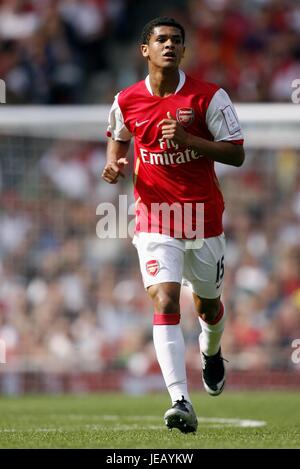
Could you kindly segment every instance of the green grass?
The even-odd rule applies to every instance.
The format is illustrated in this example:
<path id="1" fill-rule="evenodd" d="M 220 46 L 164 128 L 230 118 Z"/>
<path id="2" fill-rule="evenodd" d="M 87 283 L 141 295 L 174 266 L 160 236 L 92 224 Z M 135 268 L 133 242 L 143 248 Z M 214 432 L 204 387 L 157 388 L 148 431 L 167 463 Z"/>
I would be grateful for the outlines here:
<path id="1" fill-rule="evenodd" d="M 44 396 L 0 397 L 0 448 L 107 448 L 116 449 L 131 448 L 174 449 L 219 448 L 300 448 L 300 393 L 284 392 L 227 392 L 215 399 L 203 393 L 193 394 L 193 405 L 199 417 L 198 433 L 185 435 L 176 430 L 170 431 L 165 428 L 162 417 L 169 404 L 167 393 L 135 397 L 122 394 L 103 394 L 80 396 Z M 264 421 L 266 425 L 258 427 L 237 426 L 241 422 L 234 420 L 217 421 L 212 419 L 238 419 Z"/>

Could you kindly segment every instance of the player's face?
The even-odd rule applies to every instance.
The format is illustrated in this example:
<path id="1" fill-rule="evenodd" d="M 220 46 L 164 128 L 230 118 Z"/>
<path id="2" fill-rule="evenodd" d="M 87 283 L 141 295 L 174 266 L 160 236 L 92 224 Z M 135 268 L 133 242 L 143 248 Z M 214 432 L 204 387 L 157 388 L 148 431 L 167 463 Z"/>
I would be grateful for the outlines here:
<path id="1" fill-rule="evenodd" d="M 154 28 L 152 35 L 150 37 L 149 44 L 144 44 L 141 46 L 141 50 L 144 57 L 148 58 L 151 64 L 160 68 L 175 68 L 177 69 L 184 54 L 185 48 L 183 44 L 180 30 L 174 27 L 166 26 L 159 26 Z"/>

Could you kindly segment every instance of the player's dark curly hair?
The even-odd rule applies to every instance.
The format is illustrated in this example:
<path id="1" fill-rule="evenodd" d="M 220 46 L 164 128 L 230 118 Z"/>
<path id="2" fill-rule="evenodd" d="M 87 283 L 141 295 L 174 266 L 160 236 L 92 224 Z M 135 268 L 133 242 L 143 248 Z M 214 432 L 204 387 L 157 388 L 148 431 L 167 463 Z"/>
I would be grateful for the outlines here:
<path id="1" fill-rule="evenodd" d="M 152 20 L 145 25 L 142 32 L 140 42 L 142 44 L 149 44 L 150 37 L 153 32 L 154 28 L 158 26 L 171 26 L 176 28 L 180 30 L 182 38 L 182 42 L 184 43 L 185 39 L 185 31 L 182 25 L 180 24 L 174 19 L 170 17 L 159 17 Z"/>

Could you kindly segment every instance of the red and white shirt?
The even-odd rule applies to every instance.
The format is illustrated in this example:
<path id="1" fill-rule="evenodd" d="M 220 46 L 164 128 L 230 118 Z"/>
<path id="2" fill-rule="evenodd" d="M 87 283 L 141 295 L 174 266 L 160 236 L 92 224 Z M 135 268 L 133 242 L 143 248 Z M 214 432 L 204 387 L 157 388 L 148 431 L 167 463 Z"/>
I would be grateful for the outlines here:
<path id="1" fill-rule="evenodd" d="M 136 231 L 159 232 L 176 236 L 175 232 L 164 226 L 164 220 L 160 217 L 157 223 L 150 222 L 151 204 L 175 204 L 181 208 L 187 203 L 191 208 L 192 227 L 196 226 L 196 207 L 204 203 L 204 229 L 193 237 L 213 237 L 222 233 L 222 215 L 224 208 L 224 201 L 214 169 L 214 162 L 205 156 L 190 148 L 170 140 L 163 139 L 161 128 L 158 124 L 162 119 L 167 118 L 167 111 L 178 120 L 187 132 L 211 141 L 228 141 L 234 144 L 243 144 L 243 137 L 233 104 L 225 91 L 216 85 L 189 77 L 180 71 L 180 79 L 175 93 L 165 97 L 154 96 L 151 89 L 149 77 L 125 89 L 117 94 L 110 111 L 107 135 L 117 141 L 127 141 L 134 137 L 135 150 L 134 175 L 134 191 L 136 203 Z"/>

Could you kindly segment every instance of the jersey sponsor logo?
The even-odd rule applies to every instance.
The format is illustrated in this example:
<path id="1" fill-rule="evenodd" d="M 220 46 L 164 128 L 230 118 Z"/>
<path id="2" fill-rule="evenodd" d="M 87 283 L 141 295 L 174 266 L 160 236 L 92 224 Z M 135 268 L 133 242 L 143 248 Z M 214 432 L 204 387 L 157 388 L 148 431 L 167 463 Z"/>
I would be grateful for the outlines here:
<path id="1" fill-rule="evenodd" d="M 194 120 L 194 110 L 191 108 L 178 108 L 176 112 L 176 116 L 177 120 L 181 125 L 186 126 L 190 125 Z"/>
<path id="2" fill-rule="evenodd" d="M 222 111 L 229 133 L 232 135 L 239 131 L 240 129 L 240 125 L 234 112 L 231 106 L 229 105 L 222 109 Z"/>
<path id="3" fill-rule="evenodd" d="M 135 125 L 137 126 L 135 127 L 139 127 L 148 122 L 149 122 L 150 119 L 146 119 L 148 120 L 140 121 L 142 122 L 136 121 Z"/>
<path id="4" fill-rule="evenodd" d="M 142 162 L 148 164 L 157 165 L 184 164 L 203 157 L 203 155 L 200 155 L 197 151 L 187 148 L 183 151 L 167 152 L 167 151 L 160 153 L 149 152 L 148 149 L 140 148 L 140 154 Z"/>
<path id="5" fill-rule="evenodd" d="M 148 274 L 152 276 L 156 276 L 160 269 L 160 266 L 158 261 L 156 260 L 148 260 L 150 261 L 146 262 L 146 270 Z"/>

